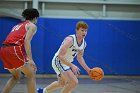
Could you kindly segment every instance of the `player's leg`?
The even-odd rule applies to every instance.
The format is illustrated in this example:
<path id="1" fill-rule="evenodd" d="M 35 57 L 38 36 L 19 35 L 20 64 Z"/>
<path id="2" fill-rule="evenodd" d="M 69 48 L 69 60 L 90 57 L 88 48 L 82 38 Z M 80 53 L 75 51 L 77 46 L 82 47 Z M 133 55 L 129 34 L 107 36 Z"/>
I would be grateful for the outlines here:
<path id="1" fill-rule="evenodd" d="M 60 76 L 59 78 L 60 73 L 64 71 L 62 68 L 62 66 L 60 66 L 59 60 L 55 60 L 58 58 L 56 57 L 54 57 L 52 61 L 52 66 L 58 77 L 57 76 L 58 80 L 59 81 L 55 81 L 51 83 L 51 84 L 44 88 L 39 88 L 37 89 L 38 93 L 47 93 L 56 89 L 64 86 L 65 83 L 64 78 L 63 80 Z M 68 66 L 66 69 L 69 68 Z M 64 66 L 63 68 L 65 68 Z"/>
<path id="2" fill-rule="evenodd" d="M 55 81 L 53 82 L 49 85 L 44 88 L 40 88 L 36 89 L 38 90 L 38 93 L 48 93 L 56 89 L 64 87 L 65 83 L 65 82 L 62 78 L 58 76 L 58 81 Z"/>
<path id="3" fill-rule="evenodd" d="M 16 84 L 17 82 L 20 78 L 20 71 L 13 69 L 15 70 L 9 70 L 12 75 L 12 76 L 7 82 L 1 93 L 9 93 Z"/>
<path id="4" fill-rule="evenodd" d="M 61 78 L 58 79 L 58 81 L 55 81 L 48 86 L 39 90 L 38 93 L 48 93 L 58 88 L 63 87 L 62 91 L 60 92 L 63 93 L 70 93 L 77 87 L 78 81 L 77 77 L 75 76 L 71 70 L 68 70 L 68 71 L 61 73 Z"/>
<path id="5" fill-rule="evenodd" d="M 72 93 L 72 91 L 76 88 L 78 84 L 78 80 L 76 76 L 75 76 L 71 70 L 68 70 L 68 71 L 61 73 L 61 77 L 67 82 L 60 93 Z"/>
<path id="6" fill-rule="evenodd" d="M 49 85 L 45 88 L 44 89 L 43 91 L 45 91 L 45 93 L 53 91 L 53 90 L 64 87 L 65 86 L 65 82 L 63 78 L 62 80 L 62 78 L 58 76 L 58 81 L 55 81 Z M 46 91 L 47 91 L 48 92 L 46 92 Z"/>
<path id="7" fill-rule="evenodd" d="M 26 75 L 27 79 L 27 89 L 28 93 L 36 93 L 36 83 L 35 72 L 33 66 L 32 66 L 27 63 L 27 64 L 20 68 L 18 69 L 21 71 Z"/>

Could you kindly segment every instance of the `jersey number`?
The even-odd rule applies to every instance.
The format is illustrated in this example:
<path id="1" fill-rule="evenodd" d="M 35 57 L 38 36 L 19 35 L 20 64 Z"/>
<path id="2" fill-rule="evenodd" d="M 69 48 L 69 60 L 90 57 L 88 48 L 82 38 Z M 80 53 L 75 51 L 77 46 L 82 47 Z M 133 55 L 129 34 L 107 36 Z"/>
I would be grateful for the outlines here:
<path id="1" fill-rule="evenodd" d="M 75 53 L 71 56 L 75 57 L 76 53 Z"/>
<path id="2" fill-rule="evenodd" d="M 11 32 L 18 30 L 19 30 L 19 28 L 24 24 L 22 24 L 14 26 Z"/>

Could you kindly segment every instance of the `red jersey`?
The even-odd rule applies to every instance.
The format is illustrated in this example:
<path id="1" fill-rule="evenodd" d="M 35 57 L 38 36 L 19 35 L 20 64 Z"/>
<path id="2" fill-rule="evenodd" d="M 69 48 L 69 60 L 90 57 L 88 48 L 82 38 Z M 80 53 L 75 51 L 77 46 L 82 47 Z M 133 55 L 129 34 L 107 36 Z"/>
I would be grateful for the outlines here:
<path id="1" fill-rule="evenodd" d="M 13 27 L 11 32 L 9 34 L 6 39 L 3 43 L 4 44 L 16 44 L 16 46 L 2 47 L 1 46 L 0 55 L 5 69 L 17 69 L 25 65 L 26 62 L 28 62 L 27 57 L 25 52 L 24 43 L 25 38 L 27 30 L 26 29 L 26 25 L 29 24 L 29 21 L 25 21 L 27 22 L 22 22 Z"/>
<path id="2" fill-rule="evenodd" d="M 26 33 L 26 28 L 25 28 L 28 23 L 29 25 L 29 21 L 24 22 L 20 23 L 13 27 L 11 31 L 4 42 L 2 43 L 5 44 L 16 44 L 20 46 L 22 46 L 24 43 L 24 41 Z"/>

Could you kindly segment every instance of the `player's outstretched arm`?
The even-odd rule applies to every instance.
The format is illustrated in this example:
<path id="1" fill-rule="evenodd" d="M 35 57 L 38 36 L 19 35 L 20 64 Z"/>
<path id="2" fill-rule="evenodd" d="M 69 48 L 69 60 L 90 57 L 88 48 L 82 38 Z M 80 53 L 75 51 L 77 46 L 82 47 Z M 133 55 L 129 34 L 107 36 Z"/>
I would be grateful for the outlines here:
<path id="1" fill-rule="evenodd" d="M 87 65 L 83 57 L 84 51 L 85 50 L 83 50 L 79 51 L 79 53 L 77 55 L 77 59 L 80 64 L 87 72 L 88 74 L 90 70 L 90 69 Z"/>

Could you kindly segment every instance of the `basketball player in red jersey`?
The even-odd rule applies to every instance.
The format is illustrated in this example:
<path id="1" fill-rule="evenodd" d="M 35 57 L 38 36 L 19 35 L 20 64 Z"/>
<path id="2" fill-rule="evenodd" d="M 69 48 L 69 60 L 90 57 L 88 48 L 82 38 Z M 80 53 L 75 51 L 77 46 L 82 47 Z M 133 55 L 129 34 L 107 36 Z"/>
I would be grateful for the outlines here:
<path id="1" fill-rule="evenodd" d="M 9 71 L 12 75 L 12 76 L 8 81 L 3 89 L 1 93 L 9 93 L 15 85 L 20 78 L 20 73 L 23 72 L 27 77 L 27 89 L 28 93 L 36 93 L 36 82 L 35 78 L 36 66 L 34 62 L 32 57 L 31 46 L 31 42 L 32 38 L 34 35 L 37 29 L 36 25 L 37 21 L 38 16 L 39 18 L 39 13 L 37 9 L 33 9 L 34 8 L 30 9 L 26 9 L 22 12 L 22 16 L 24 17 L 26 21 L 24 22 L 22 22 L 13 27 L 11 31 L 4 42 L 2 43 L 1 52 L 0 50 L 1 59 L 3 62 L 4 68 L 9 70 Z"/>

